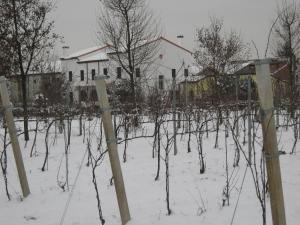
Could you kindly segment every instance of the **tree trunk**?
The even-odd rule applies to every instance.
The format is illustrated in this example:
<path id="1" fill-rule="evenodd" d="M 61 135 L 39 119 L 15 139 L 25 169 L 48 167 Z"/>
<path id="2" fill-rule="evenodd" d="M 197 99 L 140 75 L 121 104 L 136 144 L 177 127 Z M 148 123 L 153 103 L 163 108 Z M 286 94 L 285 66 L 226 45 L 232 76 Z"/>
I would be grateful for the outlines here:
<path id="1" fill-rule="evenodd" d="M 24 137 L 25 141 L 28 141 L 29 139 L 28 122 L 28 112 L 27 97 L 27 93 L 26 86 L 27 88 L 26 82 L 26 78 L 25 74 L 22 74 L 21 76 L 22 94 L 23 113 L 24 119 Z"/>

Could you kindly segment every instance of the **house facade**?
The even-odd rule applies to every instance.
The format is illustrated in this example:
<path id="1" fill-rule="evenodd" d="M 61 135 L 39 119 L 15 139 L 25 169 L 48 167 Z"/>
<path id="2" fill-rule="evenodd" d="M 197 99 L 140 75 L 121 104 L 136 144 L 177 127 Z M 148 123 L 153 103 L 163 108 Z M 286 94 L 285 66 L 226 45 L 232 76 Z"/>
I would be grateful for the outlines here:
<path id="1" fill-rule="evenodd" d="M 109 45 L 94 47 L 71 54 L 67 54 L 61 58 L 62 72 L 70 87 L 68 91 L 69 102 L 94 101 L 96 95 L 94 78 L 98 75 L 109 76 L 108 81 L 109 83 L 119 79 L 129 79 L 128 75 L 121 67 L 118 62 L 113 60 L 113 54 L 117 54 L 112 51 L 110 44 Z M 184 70 L 191 68 L 194 64 L 193 53 L 189 50 L 178 44 L 163 37 L 161 37 L 153 41 L 157 41 L 158 47 L 151 63 L 135 68 L 135 80 L 139 82 L 141 88 L 145 94 L 153 88 L 157 88 L 162 91 L 167 91 L 171 89 L 172 77 L 172 69 L 176 69 L 176 79 L 178 83 L 184 79 Z"/>

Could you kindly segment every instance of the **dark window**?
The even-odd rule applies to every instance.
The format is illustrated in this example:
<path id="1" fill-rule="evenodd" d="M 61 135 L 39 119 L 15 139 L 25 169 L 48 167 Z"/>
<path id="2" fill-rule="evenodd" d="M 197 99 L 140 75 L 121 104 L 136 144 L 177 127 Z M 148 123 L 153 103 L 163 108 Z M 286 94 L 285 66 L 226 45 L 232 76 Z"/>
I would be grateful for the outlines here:
<path id="1" fill-rule="evenodd" d="M 90 97 L 91 101 L 95 101 L 93 102 L 97 101 L 97 93 L 95 89 L 93 89 L 90 94 Z"/>
<path id="2" fill-rule="evenodd" d="M 121 74 L 122 72 L 121 67 L 117 67 L 117 78 L 120 79 L 121 79 Z"/>
<path id="3" fill-rule="evenodd" d="M 164 76 L 163 75 L 159 75 L 159 79 L 158 84 L 159 89 L 162 90 L 164 89 Z"/>
<path id="4" fill-rule="evenodd" d="M 176 78 L 176 69 L 172 69 L 172 78 Z"/>
<path id="5" fill-rule="evenodd" d="M 103 73 L 106 77 L 108 74 L 108 69 L 107 68 L 103 68 Z"/>
<path id="6" fill-rule="evenodd" d="M 187 77 L 188 77 L 188 73 L 189 73 L 188 69 L 184 69 L 184 76 Z"/>
<path id="7" fill-rule="evenodd" d="M 95 79 L 96 72 L 95 69 L 92 69 L 92 80 L 96 80 Z"/>
<path id="8" fill-rule="evenodd" d="M 81 70 L 80 73 L 81 81 L 84 81 L 84 70 Z"/>
<path id="9" fill-rule="evenodd" d="M 136 68 L 136 77 L 139 78 L 140 78 L 141 74 L 140 76 L 140 68 Z"/>
<path id="10" fill-rule="evenodd" d="M 81 90 L 80 93 L 80 101 L 86 101 L 87 99 L 87 92 L 85 90 Z"/>
<path id="11" fill-rule="evenodd" d="M 70 92 L 69 95 L 70 104 L 74 103 L 73 102 L 73 92 Z"/>
<path id="12" fill-rule="evenodd" d="M 69 81 L 71 82 L 73 80 L 73 76 L 72 71 L 69 71 Z"/>

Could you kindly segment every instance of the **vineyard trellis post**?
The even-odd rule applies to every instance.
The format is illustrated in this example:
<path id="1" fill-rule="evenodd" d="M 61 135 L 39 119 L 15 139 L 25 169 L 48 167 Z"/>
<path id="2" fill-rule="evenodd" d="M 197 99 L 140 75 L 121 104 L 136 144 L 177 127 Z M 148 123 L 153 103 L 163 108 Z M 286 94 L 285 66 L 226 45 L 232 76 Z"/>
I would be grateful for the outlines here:
<path id="1" fill-rule="evenodd" d="M 260 103 L 261 111 L 261 120 L 263 135 L 263 152 L 265 155 L 269 185 L 270 199 L 273 225 L 286 225 L 285 211 L 284 204 L 284 199 L 282 185 L 280 166 L 278 147 L 277 140 L 275 124 L 274 113 L 273 95 L 270 68 L 269 63 L 270 65 L 271 60 L 267 59 L 255 61 L 257 84 Z"/>
<path id="2" fill-rule="evenodd" d="M 102 117 L 106 140 L 109 156 L 115 187 L 119 209 L 121 217 L 122 224 L 125 225 L 130 219 L 130 215 L 128 203 L 125 188 L 121 167 L 118 153 L 117 148 L 117 142 L 115 134 L 113 127 L 112 119 L 111 110 L 108 100 L 106 85 L 105 80 L 108 77 L 104 76 L 97 76 L 95 79 L 97 93 L 100 106 L 100 109 L 102 113 Z"/>
<path id="3" fill-rule="evenodd" d="M 0 95 L 2 102 L 3 107 L 4 109 L 5 117 L 8 128 L 11 141 L 11 143 L 16 164 L 16 166 L 22 191 L 23 197 L 27 197 L 30 193 L 30 191 L 27 178 L 22 156 L 18 139 L 12 111 L 12 104 L 10 101 L 8 91 L 6 78 L 4 77 L 0 77 Z"/>

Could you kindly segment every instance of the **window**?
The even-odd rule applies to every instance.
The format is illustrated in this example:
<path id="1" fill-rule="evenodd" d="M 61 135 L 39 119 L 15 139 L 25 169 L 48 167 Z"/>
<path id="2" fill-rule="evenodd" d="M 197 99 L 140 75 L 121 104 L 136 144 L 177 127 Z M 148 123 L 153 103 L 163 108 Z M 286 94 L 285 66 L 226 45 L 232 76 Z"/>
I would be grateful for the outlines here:
<path id="1" fill-rule="evenodd" d="M 81 90 L 80 93 L 80 101 L 87 101 L 87 92 L 85 90 Z"/>
<path id="2" fill-rule="evenodd" d="M 97 100 L 97 93 L 95 89 L 92 89 L 91 94 L 90 92 L 90 97 L 91 101 L 96 102 Z"/>
<path id="3" fill-rule="evenodd" d="M 92 69 L 92 80 L 96 80 L 95 79 L 96 72 L 95 69 Z"/>
<path id="4" fill-rule="evenodd" d="M 80 70 L 80 75 L 81 81 L 84 81 L 84 70 Z"/>
<path id="5" fill-rule="evenodd" d="M 184 77 L 188 77 L 189 72 L 188 69 L 184 69 Z"/>
<path id="6" fill-rule="evenodd" d="M 140 78 L 140 68 L 136 68 L 136 78 Z"/>
<path id="7" fill-rule="evenodd" d="M 103 68 L 103 73 L 106 77 L 108 74 L 108 69 L 107 68 Z"/>
<path id="8" fill-rule="evenodd" d="M 73 80 L 73 76 L 72 71 L 69 71 L 69 81 L 71 82 Z"/>
<path id="9" fill-rule="evenodd" d="M 176 78 L 176 69 L 172 69 L 172 78 Z"/>
<path id="10" fill-rule="evenodd" d="M 70 92 L 69 94 L 69 98 L 70 104 L 73 104 L 73 99 L 74 101 L 73 96 L 73 92 Z"/>
<path id="11" fill-rule="evenodd" d="M 121 79 L 121 74 L 122 72 L 121 67 L 117 67 L 117 78 L 120 79 Z"/>
<path id="12" fill-rule="evenodd" d="M 159 75 L 158 86 L 159 89 L 162 90 L 164 89 L 164 76 L 163 75 Z"/>

